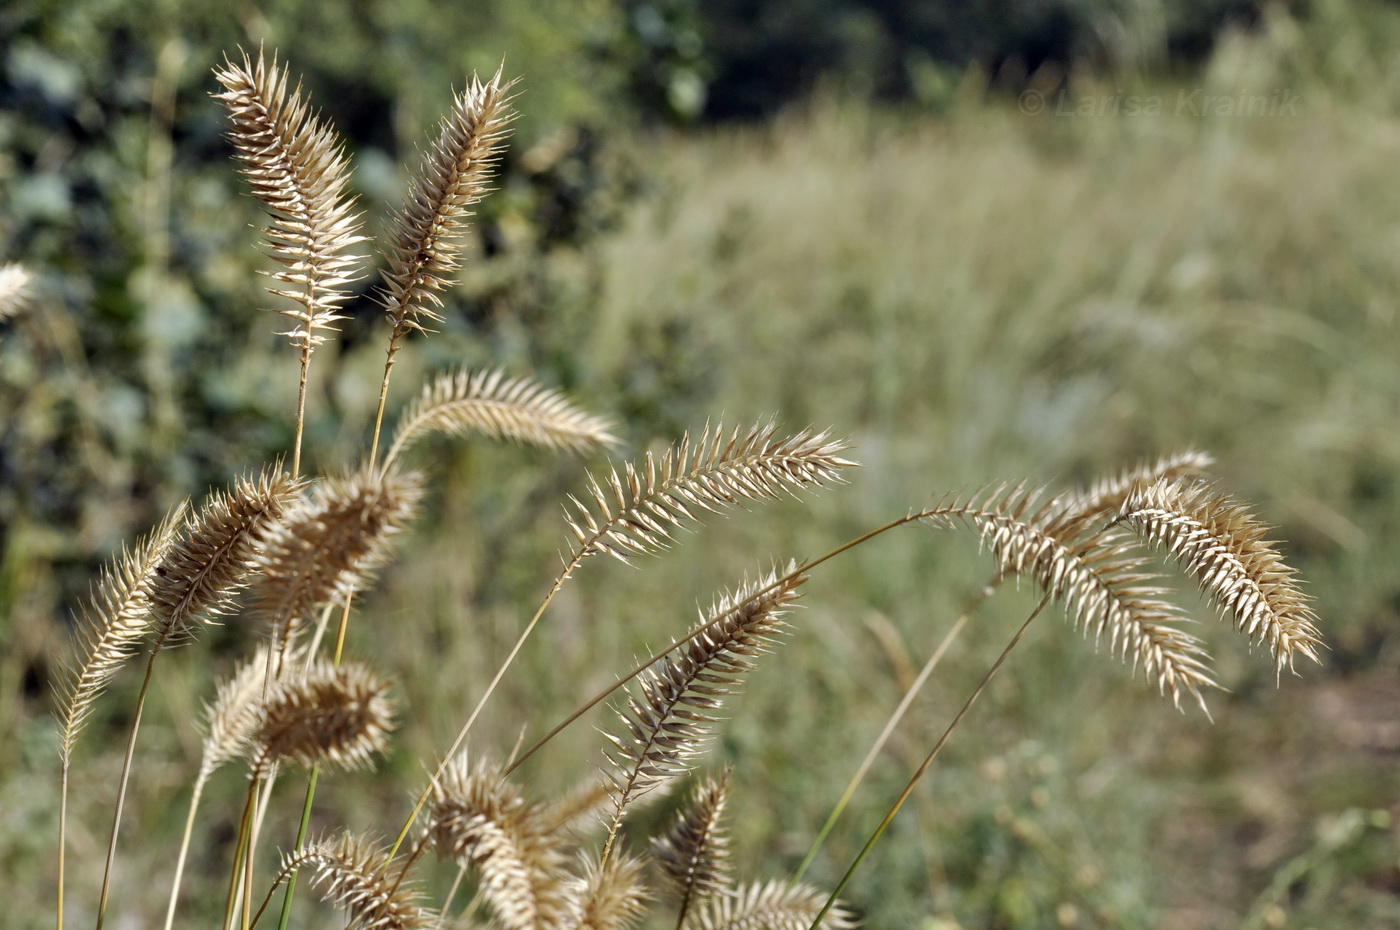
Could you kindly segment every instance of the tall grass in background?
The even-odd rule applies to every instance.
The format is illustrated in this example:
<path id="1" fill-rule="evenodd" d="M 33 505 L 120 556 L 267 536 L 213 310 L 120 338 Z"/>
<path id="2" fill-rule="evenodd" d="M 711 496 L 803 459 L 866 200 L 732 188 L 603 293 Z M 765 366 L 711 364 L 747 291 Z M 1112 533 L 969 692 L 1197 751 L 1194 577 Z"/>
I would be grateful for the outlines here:
<path id="1" fill-rule="evenodd" d="M 475 737 L 503 748 L 613 681 L 624 661 L 672 638 L 675 613 L 751 567 L 753 555 L 807 554 L 946 488 L 974 489 L 993 476 L 1038 475 L 1068 486 L 1163 449 L 1209 447 L 1231 486 L 1267 505 L 1327 612 L 1331 664 L 1352 676 L 1255 698 L 1274 678 L 1268 666 L 1223 648 L 1215 726 L 1179 719 L 1044 622 L 998 681 L 851 892 L 873 925 L 1227 926 L 1276 919 L 1275 907 L 1323 925 L 1369 927 L 1395 916 L 1384 886 L 1395 843 L 1371 811 L 1393 803 L 1363 704 L 1392 694 L 1370 674 L 1388 662 L 1394 489 L 1394 259 L 1394 120 L 1312 90 L 1297 120 L 1025 119 L 1008 105 L 984 106 L 976 82 L 938 123 L 821 101 L 771 127 L 659 143 L 663 185 L 604 246 L 596 317 L 560 323 L 578 335 L 576 374 L 595 404 L 681 429 L 722 411 L 727 420 L 847 424 L 865 469 L 845 492 L 704 530 L 648 572 L 602 565 L 560 593 L 537 653 L 525 652 Z M 799 636 L 753 680 L 719 741 L 741 785 L 728 805 L 738 863 L 796 863 L 852 767 L 950 621 L 972 600 L 991 565 L 966 543 L 886 538 L 830 565 L 810 586 Z M 365 607 L 362 648 L 395 667 L 451 669 L 400 683 L 415 718 L 375 777 L 349 776 L 346 827 L 384 829 L 377 807 L 399 805 L 457 728 L 519 630 L 519 591 L 538 589 L 559 540 L 511 531 L 548 520 L 578 474 L 565 464 L 527 471 L 523 453 L 454 452 L 426 517 Z M 873 775 L 865 797 L 890 797 L 1036 598 L 1007 589 L 978 612 Z M 43 831 L 56 814 L 41 778 L 51 759 L 43 725 L 24 728 L 27 761 L 2 788 L 25 818 L 3 842 L 35 914 L 47 907 Z M 147 728 L 128 820 L 169 839 L 181 828 L 171 788 L 188 774 L 169 760 L 198 756 L 195 721 L 177 714 Z M 352 348 L 321 377 L 351 424 L 370 422 L 374 396 L 354 386 L 382 362 L 382 347 Z M 582 726 L 552 742 L 532 782 L 547 795 L 572 784 L 578 762 L 596 756 L 596 738 Z M 829 885 L 883 812 L 857 805 L 811 873 Z M 98 750 L 72 820 L 98 823 L 121 757 Z M 163 672 L 155 697 L 186 707 L 209 690 L 204 672 L 180 655 Z M 125 847 L 128 875 L 152 875 L 169 866 L 161 842 Z M 398 377 L 417 382 L 426 359 L 406 348 Z M 212 786 L 206 810 L 237 809 L 233 790 Z M 72 843 L 91 860 L 101 831 L 79 828 Z M 1219 68 L 1268 65 L 1242 45 Z M 269 821 L 296 819 L 300 798 L 272 809 Z M 565 263 L 554 272 L 566 286 L 582 271 Z"/>

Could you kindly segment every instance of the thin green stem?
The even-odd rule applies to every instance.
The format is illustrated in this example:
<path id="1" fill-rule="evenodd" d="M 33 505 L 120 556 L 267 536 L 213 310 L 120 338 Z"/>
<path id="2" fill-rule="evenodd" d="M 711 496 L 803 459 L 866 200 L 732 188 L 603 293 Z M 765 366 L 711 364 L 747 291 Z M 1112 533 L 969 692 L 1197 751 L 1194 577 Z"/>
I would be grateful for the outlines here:
<path id="1" fill-rule="evenodd" d="M 294 849 L 301 849 L 305 841 L 314 800 L 319 772 L 319 766 L 313 766 L 310 773 Z M 333 665 L 338 668 L 341 662 L 353 595 L 353 591 L 347 593 L 342 609 L 333 658 Z M 296 886 L 297 871 L 293 869 L 287 880 L 287 886 L 279 919 L 279 930 L 286 930 Z"/>
<path id="2" fill-rule="evenodd" d="M 962 706 L 867 842 L 858 854 L 811 924 L 809 930 L 819 930 L 822 921 L 848 884 L 856 871 L 874 847 L 908 798 L 948 741 L 953 732 L 999 670 L 1012 650 L 1019 642 L 1030 625 L 1049 603 L 1050 596 L 1047 592 L 1015 634 Z"/>

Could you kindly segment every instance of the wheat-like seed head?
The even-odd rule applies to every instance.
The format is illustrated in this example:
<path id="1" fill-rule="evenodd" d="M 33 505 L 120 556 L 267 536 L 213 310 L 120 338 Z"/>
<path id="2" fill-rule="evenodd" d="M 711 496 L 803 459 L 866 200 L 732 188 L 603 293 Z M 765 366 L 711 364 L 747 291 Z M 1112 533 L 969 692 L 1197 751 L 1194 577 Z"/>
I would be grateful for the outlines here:
<path id="1" fill-rule="evenodd" d="M 61 726 L 60 756 L 66 767 L 79 734 L 89 717 L 95 701 L 126 659 L 132 655 L 141 641 L 154 627 L 151 618 L 150 582 L 175 541 L 185 519 L 189 504 L 186 500 L 174 507 L 161 524 L 131 550 L 121 552 L 103 570 L 89 605 L 82 610 L 76 646 L 79 658 L 75 659 L 63 686 L 63 716 Z"/>
<path id="2" fill-rule="evenodd" d="M 801 883 L 791 885 L 776 880 L 765 883 L 755 882 L 740 888 L 733 895 L 718 895 L 710 898 L 692 926 L 702 930 L 808 930 L 825 902 L 826 895 L 811 886 Z M 818 926 L 822 930 L 848 930 L 857 926 L 856 917 L 838 904 L 829 910 Z"/>
<path id="3" fill-rule="evenodd" d="M 1136 488 L 1165 480 L 1203 473 L 1214 463 L 1214 458 L 1207 453 L 1189 450 L 1126 469 L 1119 474 L 1098 480 L 1074 497 L 1069 509 L 1088 518 L 1106 518 L 1117 514 L 1127 496 Z"/>
<path id="4" fill-rule="evenodd" d="M 728 797 L 731 770 L 727 769 L 718 779 L 706 781 L 696 789 L 688 806 L 682 811 L 668 834 L 653 839 L 651 845 L 652 854 L 678 900 L 680 913 L 684 915 L 695 904 L 707 897 L 724 892 L 731 884 L 728 832 L 722 821 Z"/>
<path id="5" fill-rule="evenodd" d="M 602 482 L 590 476 L 591 506 L 571 496 L 566 518 L 578 541 L 574 562 L 602 552 L 626 562 L 631 555 L 654 553 L 668 548 L 675 530 L 700 521 L 700 512 L 716 513 L 744 501 L 771 500 L 804 488 L 843 482 L 840 471 L 856 464 L 839 457 L 849 447 L 847 443 L 805 430 L 787 438 L 776 438 L 776 424 L 770 422 L 742 432 L 737 428 L 727 436 L 722 426 L 706 427 L 696 442 L 688 435 L 658 458 L 649 452 L 640 468 L 628 463 L 622 475 L 612 468 Z"/>
<path id="6" fill-rule="evenodd" d="M 358 662 L 345 662 L 337 667 L 328 660 L 317 659 L 304 667 L 287 669 L 261 704 L 253 741 L 257 748 L 253 766 L 254 776 L 262 776 L 274 762 L 293 761 L 308 767 L 317 766 L 345 769 L 367 767 L 372 757 L 387 745 L 387 736 L 393 727 L 393 707 L 388 697 L 389 683 Z"/>
<path id="7" fill-rule="evenodd" d="M 284 857 L 279 879 L 304 865 L 313 865 L 316 871 L 311 882 L 319 889 L 323 899 L 346 910 L 350 918 L 346 930 L 435 930 L 440 924 L 438 915 L 416 903 L 420 894 L 415 883 L 400 877 L 401 861 L 387 859 L 387 850 L 379 844 L 347 832 L 312 844 Z"/>
<path id="8" fill-rule="evenodd" d="M 564 859 L 558 833 L 543 807 L 528 800 L 512 785 L 502 779 L 500 766 L 486 761 L 471 765 L 465 752 L 452 759 L 434 784 L 427 833 L 440 855 L 478 870 L 481 890 L 504 930 L 551 930 L 564 927 L 568 903 L 564 882 Z"/>
<path id="9" fill-rule="evenodd" d="M 1218 687 L 1210 675 L 1207 656 L 1198 639 L 1179 628 L 1185 617 L 1156 582 L 1157 576 L 1144 570 L 1148 560 L 1136 552 L 1129 535 L 1108 530 L 1084 535 L 1087 519 L 1072 499 L 1044 498 L 1041 492 L 1017 486 L 995 488 L 966 501 L 954 501 L 924 512 L 924 521 L 944 528 L 960 522 L 972 525 L 997 557 L 1002 575 L 1032 577 L 1051 598 L 1062 605 L 1075 624 L 1100 641 L 1107 637 L 1109 650 L 1138 666 L 1179 706 L 1182 695 L 1190 696 L 1205 709 L 1202 687 Z"/>
<path id="10" fill-rule="evenodd" d="M 725 696 L 736 692 L 743 676 L 756 668 L 755 658 L 768 652 L 786 626 L 783 617 L 798 596 L 797 590 L 808 578 L 790 565 L 786 572 L 773 571 L 721 598 L 703 620 L 698 634 L 640 675 L 629 693 L 627 707 L 617 711 L 624 727 L 622 734 L 605 733 L 614 748 L 606 754 L 609 764 L 605 771 L 612 786 L 615 810 L 614 829 L 632 800 L 690 769 L 691 760 L 702 750 Z"/>
<path id="11" fill-rule="evenodd" d="M 486 187 L 514 115 L 509 108 L 509 93 L 514 81 L 503 84 L 500 70 L 487 82 L 474 77 L 464 92 L 456 96 L 451 113 L 444 118 L 438 138 L 426 154 L 420 172 L 413 180 L 406 205 L 394 218 L 380 298 L 394 330 L 393 347 L 404 332 L 424 329 L 422 319 L 441 322 L 441 300 L 436 293 L 453 285 L 450 275 L 458 269 L 457 259 L 470 208 L 490 190 Z"/>
<path id="12" fill-rule="evenodd" d="M 1294 583 L 1294 573 L 1265 535 L 1270 531 L 1241 504 L 1217 492 L 1212 485 L 1190 478 L 1161 481 L 1137 488 L 1124 502 L 1116 522 L 1125 524 L 1160 546 L 1190 574 L 1251 641 L 1267 644 L 1273 655 L 1278 674 L 1299 654 L 1316 661 L 1322 642 L 1310 600 Z"/>
<path id="13" fill-rule="evenodd" d="M 570 930 L 625 930 L 645 913 L 649 895 L 642 878 L 644 863 L 640 858 L 624 855 L 612 855 L 600 865 L 594 856 L 584 853 L 580 858 L 578 877 L 570 882 L 569 889 L 574 911 Z"/>
<path id="14" fill-rule="evenodd" d="M 235 596 L 244 586 L 261 539 L 304 486 L 277 466 L 270 466 L 256 478 L 240 477 L 229 492 L 215 492 L 190 522 L 186 531 L 156 568 L 149 589 L 154 620 L 166 636 L 178 636 L 187 632 L 195 621 L 209 622 L 233 610 Z"/>
<path id="15" fill-rule="evenodd" d="M 463 434 L 474 431 L 495 439 L 507 439 L 547 448 L 583 453 L 618 444 L 608 421 L 581 411 L 559 391 L 548 389 L 525 377 L 508 379 L 500 369 L 440 374 L 401 415 L 395 439 L 385 462 L 392 462 L 416 440 L 435 430 Z"/>
<path id="16" fill-rule="evenodd" d="M 0 266 L 0 322 L 16 317 L 25 311 L 33 297 L 32 274 L 22 265 L 15 262 Z"/>
<path id="17" fill-rule="evenodd" d="M 274 658 L 271 648 L 265 643 L 247 660 L 239 664 L 231 676 L 219 682 L 214 700 L 205 705 L 204 713 L 208 730 L 203 742 L 200 778 L 205 779 L 220 766 L 248 752 L 261 722 L 264 695 L 269 679 L 269 664 Z"/>
<path id="18" fill-rule="evenodd" d="M 310 495 L 299 499 L 269 531 L 256 564 L 262 574 L 254 579 L 260 609 L 273 621 L 275 638 L 284 645 L 306 619 L 327 602 L 343 599 L 349 592 L 365 587 L 372 572 L 387 561 L 392 541 L 410 522 L 422 497 L 422 478 L 415 473 L 363 468 L 346 476 L 325 478 L 312 485 Z"/>
<path id="19" fill-rule="evenodd" d="M 347 296 L 344 286 L 359 278 L 356 268 L 359 259 L 345 250 L 365 239 L 358 234 L 360 216 L 352 210 L 355 201 L 343 193 L 351 175 L 343 148 L 332 129 L 312 113 L 299 88 L 289 90 L 286 72 L 274 61 L 267 63 L 261 51 L 255 63 L 245 54 L 239 64 L 227 59 L 214 73 L 225 92 L 213 95 L 227 108 L 231 122 L 230 137 L 254 196 L 268 208 L 270 217 L 266 238 L 266 251 L 282 268 L 270 276 L 287 287 L 269 287 L 271 293 L 302 305 L 296 310 L 278 309 L 302 325 L 285 333 L 295 345 L 307 353 L 326 339 L 319 331 L 334 330 L 334 322 L 345 318 L 336 311 Z"/>

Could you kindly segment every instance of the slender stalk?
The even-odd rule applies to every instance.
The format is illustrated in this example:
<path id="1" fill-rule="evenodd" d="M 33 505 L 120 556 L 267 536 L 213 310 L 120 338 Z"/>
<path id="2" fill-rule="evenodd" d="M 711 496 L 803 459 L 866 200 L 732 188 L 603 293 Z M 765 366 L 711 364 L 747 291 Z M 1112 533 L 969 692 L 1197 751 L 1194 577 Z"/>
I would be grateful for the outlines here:
<path id="1" fill-rule="evenodd" d="M 258 766 L 255 765 L 252 773 L 243 811 L 240 817 L 239 828 L 234 849 L 234 860 L 231 871 L 229 887 L 226 898 L 226 907 L 223 925 L 227 930 L 232 924 L 238 898 L 239 877 L 242 873 L 242 866 L 246 850 L 245 842 L 249 834 L 255 799 L 255 789 L 258 777 Z"/>
<path id="2" fill-rule="evenodd" d="M 168 632 L 168 628 L 153 646 L 148 660 L 142 685 L 139 693 L 134 717 L 130 731 L 119 784 L 119 791 L 114 813 L 112 830 L 108 848 L 96 922 L 96 930 L 101 930 L 104 924 L 121 818 L 123 810 L 138 731 L 153 674 L 154 662 L 162 647 Z"/>
<path id="3" fill-rule="evenodd" d="M 706 631 L 711 624 L 707 624 L 636 666 L 630 673 L 606 688 L 571 714 L 534 744 L 503 771 L 502 777 L 506 777 L 569 725 L 673 651 L 685 645 Z M 819 557 L 802 564 L 764 588 L 753 593 L 751 598 L 758 598 L 776 589 L 798 575 L 807 573 L 812 569 L 847 551 L 884 533 L 927 516 L 927 512 L 919 512 L 895 520 L 862 534 Z M 551 599 L 559 588 L 557 584 Z M 548 605 L 548 598 L 541 611 Z"/>
<path id="4" fill-rule="evenodd" d="M 173 880 L 164 928 L 168 930 L 172 930 L 178 895 L 190 845 L 197 811 L 208 776 L 202 769 L 194 786 Z"/>
<path id="5" fill-rule="evenodd" d="M 311 346 L 309 342 L 302 350 L 296 417 L 295 434 L 291 474 L 293 478 L 299 477 L 303 434 L 304 430 L 305 408 L 311 351 Z M 310 326 L 308 321 L 307 330 L 308 339 L 310 335 Z"/>
<path id="6" fill-rule="evenodd" d="M 837 802 L 792 878 L 793 885 L 800 881 L 828 836 L 891 735 L 934 670 L 969 620 L 972 612 L 991 594 L 992 586 L 987 586 L 979 595 L 975 602 L 956 621 L 927 661 L 878 736 Z"/>
<path id="7" fill-rule="evenodd" d="M 400 330 L 396 326 L 391 335 L 391 340 L 387 350 L 386 359 L 375 416 L 369 459 L 371 469 L 378 463 L 377 455 L 386 405 L 387 394 L 391 375 L 395 362 L 401 336 Z"/>
<path id="8" fill-rule="evenodd" d="M 945 745 L 953 732 L 999 670 L 1012 650 L 1019 642 L 1030 625 L 1050 601 L 1050 596 L 1047 592 L 1027 618 L 954 717 L 928 755 L 913 775 L 904 789 L 836 886 L 811 924 L 809 930 L 819 930 L 820 924 L 849 883 L 855 872 L 876 844 Z"/>
<path id="9" fill-rule="evenodd" d="M 319 774 L 319 767 L 312 767 L 308 781 L 306 797 L 300 821 L 295 849 L 301 848 L 308 830 L 311 810 Z M 298 872 L 294 870 L 287 876 L 287 886 L 279 918 L 279 930 L 286 930 L 289 918 Z"/>
<path id="10" fill-rule="evenodd" d="M 65 852 L 66 842 L 66 815 L 69 784 L 69 763 L 65 758 L 61 768 L 58 857 L 57 868 L 57 905 L 56 930 L 63 930 L 64 920 L 64 897 L 66 856 Z"/>

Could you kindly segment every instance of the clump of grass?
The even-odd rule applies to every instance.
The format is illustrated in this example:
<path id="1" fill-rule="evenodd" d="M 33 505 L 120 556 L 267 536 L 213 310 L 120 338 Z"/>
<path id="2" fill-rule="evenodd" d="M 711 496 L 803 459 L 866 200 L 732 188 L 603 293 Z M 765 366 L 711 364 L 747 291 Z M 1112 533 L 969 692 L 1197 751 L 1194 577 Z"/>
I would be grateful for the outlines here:
<path id="1" fill-rule="evenodd" d="M 289 924 L 298 870 L 312 869 L 311 885 L 356 928 L 428 927 L 458 916 L 500 927 L 611 930 L 632 926 L 668 900 L 676 928 L 854 927 L 856 914 L 836 899 L 1021 635 L 1014 637 L 926 758 L 835 891 L 821 891 L 797 878 L 736 881 L 722 817 L 733 783 L 726 777 L 701 785 L 669 833 L 633 850 L 622 824 L 637 806 L 683 779 L 698 765 L 727 698 L 797 621 L 788 619 L 800 588 L 829 560 L 888 532 L 913 525 L 973 532 L 995 559 L 991 593 L 1004 579 L 1027 578 L 1043 591 L 1042 605 L 1058 602 L 1074 624 L 1153 680 L 1178 705 L 1216 685 L 1203 645 L 1180 628 L 1187 615 L 1150 572 L 1152 544 L 1164 548 L 1247 635 L 1271 648 L 1279 671 L 1297 656 L 1316 660 L 1321 641 L 1308 600 L 1249 510 L 1203 487 L 1193 475 L 1211 464 L 1200 452 L 1170 456 L 1066 494 L 1001 484 L 904 515 L 806 561 L 791 560 L 721 596 L 689 632 L 627 672 L 508 764 L 468 745 L 469 733 L 500 680 L 564 585 L 596 554 L 631 563 L 682 543 L 685 530 L 748 506 L 840 485 L 854 466 L 847 443 L 815 428 L 786 433 L 771 419 L 749 427 L 708 425 L 658 454 L 597 470 L 564 505 L 572 551 L 509 654 L 387 844 L 348 829 L 312 840 L 308 826 L 320 773 L 365 767 L 386 747 L 393 722 L 390 679 L 346 655 L 355 607 L 420 511 L 427 476 L 401 467 L 415 440 L 430 432 L 521 442 L 549 451 L 591 455 L 618 444 L 611 424 L 532 379 L 490 370 L 440 375 L 400 414 L 394 442 L 381 460 L 378 451 L 391 374 L 402 342 L 440 319 L 441 297 L 458 266 L 468 210 L 483 194 L 511 118 L 509 89 L 499 73 L 459 94 L 392 225 L 380 292 L 389 332 L 374 433 L 361 462 L 334 475 L 300 475 L 307 375 L 313 350 L 328 339 L 360 262 L 347 250 L 363 241 L 346 189 L 350 168 L 340 143 L 276 63 L 260 55 L 218 68 L 235 150 L 255 195 L 272 213 L 265 247 L 278 266 L 270 293 L 289 302 L 301 384 L 290 468 L 276 463 L 191 510 L 185 504 L 102 576 L 94 592 L 72 677 L 60 697 L 62 724 L 57 924 L 64 925 L 67 784 L 76 741 L 95 702 L 127 659 L 147 647 L 146 675 L 133 719 L 95 923 L 104 925 L 127 778 L 157 653 L 220 617 L 259 619 L 247 659 L 215 694 L 167 913 L 173 927 L 186 855 L 204 786 L 227 762 L 246 761 L 248 788 L 229 863 L 223 925 L 250 927 L 264 920 L 282 888 L 281 925 Z M 571 799 L 535 799 L 511 779 L 518 768 L 572 721 L 625 688 L 599 782 Z M 292 763 L 308 771 L 298 835 L 271 876 L 256 867 L 268 798 Z M 443 893 L 422 869 L 429 851 L 458 866 L 457 880 Z M 475 891 L 467 905 L 455 904 L 462 882 Z"/>

